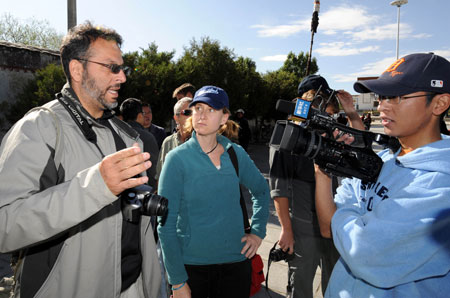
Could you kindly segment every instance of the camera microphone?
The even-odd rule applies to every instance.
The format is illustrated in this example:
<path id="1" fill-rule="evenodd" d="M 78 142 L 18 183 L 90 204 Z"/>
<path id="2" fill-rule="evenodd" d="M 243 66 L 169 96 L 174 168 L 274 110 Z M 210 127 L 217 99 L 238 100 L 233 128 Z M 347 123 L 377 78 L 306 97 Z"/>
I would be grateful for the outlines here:
<path id="1" fill-rule="evenodd" d="M 294 102 L 281 99 L 279 99 L 276 104 L 276 110 L 286 114 L 293 114 L 293 111 L 294 113 L 296 103 Z"/>
<path id="2" fill-rule="evenodd" d="M 311 117 L 310 113 L 311 109 L 311 101 L 309 101 L 299 98 L 297 98 L 295 102 L 279 99 L 276 104 L 276 109 L 281 112 L 291 115 L 294 119 L 295 120 L 304 121 Z M 321 113 L 312 109 L 314 113 L 312 114 L 319 114 Z"/>

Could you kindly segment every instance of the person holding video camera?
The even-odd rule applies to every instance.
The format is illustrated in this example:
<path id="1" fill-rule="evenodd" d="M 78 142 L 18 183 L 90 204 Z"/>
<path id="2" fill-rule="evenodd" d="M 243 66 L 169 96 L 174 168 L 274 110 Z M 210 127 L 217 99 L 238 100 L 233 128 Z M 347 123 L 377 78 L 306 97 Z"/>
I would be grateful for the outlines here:
<path id="1" fill-rule="evenodd" d="M 303 156 L 284 151 L 271 145 L 270 150 L 270 180 L 271 196 L 274 200 L 276 210 L 281 226 L 281 232 L 278 244 L 282 251 L 286 252 L 285 259 L 289 262 L 287 291 L 289 297 L 313 297 L 313 282 L 317 267 L 320 266 L 322 270 L 322 289 L 324 293 L 332 269 L 339 256 L 331 240 L 321 237 L 320 228 L 317 217 L 314 204 L 315 182 L 313 161 Z M 339 112 L 339 103 L 333 92 L 324 78 L 318 75 L 310 75 L 303 79 L 298 88 L 299 96 L 308 101 L 312 101 L 311 106 L 317 108 L 323 105 L 326 112 L 331 115 Z M 360 119 L 353 107 L 353 99 L 348 93 L 341 91 L 337 95 L 342 99 L 342 104 L 352 124 L 358 122 L 362 128 Z"/>
<path id="2" fill-rule="evenodd" d="M 192 116 L 189 121 L 193 130 L 191 138 L 168 153 L 165 160 L 160 177 L 158 193 L 169 200 L 169 210 L 166 218 L 160 216 L 158 229 L 165 265 L 173 292 L 173 297 L 218 298 L 249 298 L 251 283 L 251 261 L 266 234 L 266 228 L 269 212 L 269 189 L 266 181 L 243 148 L 233 143 L 223 135 L 228 135 L 227 130 L 232 129 L 237 136 L 237 126 L 230 121 L 229 101 L 227 93 L 221 88 L 213 86 L 204 86 L 198 90 L 189 106 L 192 110 Z M 251 233 L 244 233 L 243 211 L 240 204 L 240 183 L 248 188 L 252 196 L 253 206 L 253 215 L 251 219 Z M 238 176 L 232 159 L 237 160 Z"/>
<path id="3" fill-rule="evenodd" d="M 384 163 L 375 182 L 370 183 L 354 178 L 344 180 L 333 199 L 330 177 L 317 167 L 316 172 L 316 182 L 321 184 L 316 193 L 316 207 L 325 229 L 331 230 L 334 243 L 341 256 L 332 273 L 325 297 L 447 297 L 450 290 L 450 239 L 448 235 L 450 223 L 450 137 L 440 133 L 440 125 L 450 106 L 450 62 L 443 57 L 430 53 L 418 53 L 399 58 L 378 79 L 355 82 L 354 89 L 360 93 L 374 92 L 378 97 L 381 122 L 387 135 L 398 138 L 400 146 L 396 151 L 384 150 L 378 153 Z"/>
<path id="4" fill-rule="evenodd" d="M 0 252 L 15 252 L 19 258 L 15 273 L 15 297 L 48 297 L 97 298 L 156 297 L 159 290 L 161 277 L 157 254 L 149 217 L 143 215 L 137 224 L 124 220 L 121 205 L 125 202 L 118 198 L 123 191 L 146 184 L 149 178 L 140 175 L 150 167 L 149 154 L 141 151 L 142 144 L 136 132 L 112 114 L 111 110 L 116 107 L 120 85 L 126 82 L 125 68 L 120 47 L 123 39 L 115 31 L 86 22 L 71 29 L 64 38 L 61 47 L 61 59 L 67 82 L 55 99 L 44 106 L 27 114 L 13 126 L 4 138 L 0 150 Z"/>

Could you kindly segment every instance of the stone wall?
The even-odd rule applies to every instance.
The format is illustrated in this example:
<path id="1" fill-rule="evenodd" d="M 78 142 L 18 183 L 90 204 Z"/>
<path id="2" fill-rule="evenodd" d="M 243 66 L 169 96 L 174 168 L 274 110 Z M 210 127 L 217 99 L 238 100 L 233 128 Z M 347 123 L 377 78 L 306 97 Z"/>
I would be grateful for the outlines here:
<path id="1" fill-rule="evenodd" d="M 5 101 L 14 102 L 16 98 L 28 81 L 34 77 L 34 73 L 39 69 L 43 68 L 50 63 L 55 63 L 60 64 L 59 52 L 46 49 L 0 41 L 0 103 Z M 4 127 L 0 127 L 0 140 L 4 132 Z M 2 111 L 0 111 L 0 118 L 3 118 Z"/>

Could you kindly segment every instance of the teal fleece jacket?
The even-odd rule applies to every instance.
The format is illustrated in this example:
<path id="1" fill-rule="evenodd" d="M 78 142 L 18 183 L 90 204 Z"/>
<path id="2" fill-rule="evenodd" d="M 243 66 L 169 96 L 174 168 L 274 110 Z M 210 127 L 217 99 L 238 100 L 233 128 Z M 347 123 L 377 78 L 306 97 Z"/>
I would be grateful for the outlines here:
<path id="1" fill-rule="evenodd" d="M 363 183 L 357 179 L 346 179 L 338 190 L 335 199 L 337 210 L 332 219 L 333 240 L 341 256 L 332 273 L 325 297 L 389 298 L 400 297 L 449 297 L 450 291 L 450 137 L 442 136 L 442 140 L 428 144 L 403 156 L 392 154 L 386 150 L 379 153 L 384 162 L 380 175 L 375 183 Z"/>
<path id="2" fill-rule="evenodd" d="M 241 240 L 244 235 L 243 217 L 240 202 L 239 183 L 248 188 L 252 196 L 253 206 L 253 215 L 251 219 L 251 233 L 263 238 L 266 234 L 266 228 L 269 212 L 268 206 L 270 197 L 268 184 L 250 158 L 242 147 L 233 143 L 225 137 L 218 135 L 217 140 L 226 150 L 232 145 L 236 153 L 239 165 L 239 178 L 236 173 L 227 151 L 221 155 L 221 166 L 218 170 L 201 148 L 194 133 L 191 139 L 169 152 L 166 158 L 160 177 L 158 193 L 169 200 L 168 211 L 166 218 L 159 218 L 158 230 L 166 269 L 170 284 L 179 284 L 189 279 L 183 264 L 199 265 L 237 262 L 245 260 L 245 256 L 240 253 L 244 245 Z"/>

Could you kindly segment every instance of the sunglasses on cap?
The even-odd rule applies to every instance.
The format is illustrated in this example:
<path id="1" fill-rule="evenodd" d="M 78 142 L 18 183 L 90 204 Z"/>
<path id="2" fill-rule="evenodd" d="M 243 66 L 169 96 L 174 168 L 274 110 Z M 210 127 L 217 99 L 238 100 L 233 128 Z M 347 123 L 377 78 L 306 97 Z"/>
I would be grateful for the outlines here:
<path id="1" fill-rule="evenodd" d="M 177 116 L 181 114 L 185 116 L 191 116 L 192 114 L 192 110 L 188 109 L 184 109 L 186 110 L 183 110 L 176 114 Z"/>
<path id="2" fill-rule="evenodd" d="M 131 69 L 128 67 L 123 65 L 113 64 L 108 64 L 90 60 L 80 58 L 76 58 L 76 60 L 88 62 L 97 64 L 105 67 L 110 69 L 110 70 L 113 74 L 117 74 L 120 73 L 121 70 L 123 70 L 125 75 L 129 75 L 131 73 Z"/>

